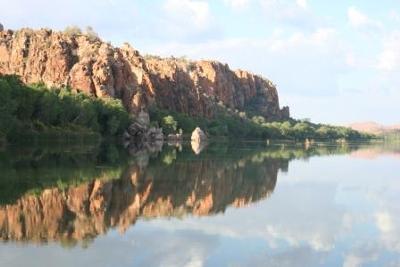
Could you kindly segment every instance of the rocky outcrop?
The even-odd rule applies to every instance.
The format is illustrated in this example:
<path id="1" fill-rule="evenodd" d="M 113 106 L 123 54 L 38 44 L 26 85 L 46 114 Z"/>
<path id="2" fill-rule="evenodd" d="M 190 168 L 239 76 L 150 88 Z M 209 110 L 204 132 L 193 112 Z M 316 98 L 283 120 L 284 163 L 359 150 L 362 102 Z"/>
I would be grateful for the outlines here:
<path id="1" fill-rule="evenodd" d="M 208 117 L 212 117 L 218 108 L 242 111 L 252 110 L 268 119 L 279 119 L 290 118 L 286 108 L 280 110 L 278 95 L 276 88 L 270 81 L 261 77 L 242 70 L 232 71 L 227 64 L 223 64 L 216 61 L 191 61 L 184 59 L 171 58 L 165 59 L 157 57 L 146 57 L 146 65 L 150 73 L 150 76 L 155 88 L 158 88 L 158 96 L 156 100 L 157 105 L 167 109 L 173 106 L 176 111 L 185 113 L 191 115 L 202 115 Z M 176 97 L 169 97 L 171 93 Z"/>
<path id="2" fill-rule="evenodd" d="M 142 124 L 138 121 L 133 123 L 132 123 L 124 133 L 123 136 L 123 144 L 128 150 L 131 155 L 135 155 L 142 152 L 149 153 L 161 151 L 164 139 L 164 136 L 161 128 L 154 127 L 150 127 L 147 125 Z"/>
<path id="3" fill-rule="evenodd" d="M 191 141 L 198 142 L 198 143 L 203 142 L 207 140 L 207 137 L 205 133 L 198 127 L 196 127 L 194 131 L 192 133 L 191 137 Z"/>
<path id="4" fill-rule="evenodd" d="M 207 143 L 207 137 L 205 133 L 198 127 L 196 127 L 191 136 L 191 145 L 192 149 L 195 154 L 198 154 L 206 147 Z"/>
<path id="5" fill-rule="evenodd" d="M 214 61 L 191 61 L 173 58 L 164 59 L 157 57 L 142 57 L 139 52 L 128 45 L 117 48 L 110 45 L 93 36 L 76 33 L 58 32 L 46 29 L 37 30 L 24 29 L 17 31 L 0 31 L 0 74 L 15 74 L 20 76 L 25 83 L 37 83 L 42 82 L 49 86 L 69 86 L 75 90 L 98 97 L 113 97 L 121 99 L 125 106 L 130 112 L 135 113 L 154 104 L 160 107 L 192 115 L 199 115 L 212 118 L 219 108 L 242 111 L 250 110 L 270 120 L 289 118 L 289 113 L 287 108 L 280 109 L 277 90 L 269 80 L 242 70 L 232 71 L 227 65 Z"/>

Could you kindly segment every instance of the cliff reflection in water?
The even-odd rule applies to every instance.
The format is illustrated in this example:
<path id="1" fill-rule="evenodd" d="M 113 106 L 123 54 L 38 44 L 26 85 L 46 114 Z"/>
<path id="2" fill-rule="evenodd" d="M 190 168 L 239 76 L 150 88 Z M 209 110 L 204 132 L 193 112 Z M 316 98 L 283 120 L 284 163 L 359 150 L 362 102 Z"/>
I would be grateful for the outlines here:
<path id="1" fill-rule="evenodd" d="M 111 146 L 93 147 L 84 146 L 8 151 L 1 153 L 0 196 L 0 239 L 4 241 L 22 241 L 37 242 L 58 241 L 70 243 L 91 239 L 115 227 L 123 232 L 140 218 L 169 217 L 182 217 L 189 214 L 199 216 L 210 215 L 225 211 L 228 206 L 241 207 L 268 197 L 274 190 L 279 170 L 287 171 L 289 160 L 296 158 L 305 158 L 315 155 L 346 153 L 357 147 L 313 147 L 305 150 L 301 147 L 289 148 L 278 146 L 252 145 L 251 149 L 238 146 L 220 145 L 209 145 L 200 155 L 195 155 L 188 146 L 164 147 L 163 152 L 132 157 Z"/>

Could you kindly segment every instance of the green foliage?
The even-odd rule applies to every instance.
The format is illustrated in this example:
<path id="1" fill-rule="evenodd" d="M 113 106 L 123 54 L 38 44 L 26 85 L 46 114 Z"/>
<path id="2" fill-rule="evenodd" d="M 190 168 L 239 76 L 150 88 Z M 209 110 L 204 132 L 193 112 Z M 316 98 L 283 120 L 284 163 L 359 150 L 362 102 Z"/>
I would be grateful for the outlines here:
<path id="1" fill-rule="evenodd" d="M 128 163 L 129 158 L 125 151 L 109 143 L 98 144 L 84 143 L 68 144 L 62 143 L 54 144 L 44 143 L 38 146 L 32 146 L 32 144 L 25 146 L 11 146 L 4 150 L 0 150 L 0 204 L 7 204 L 13 202 L 24 194 L 40 194 L 44 189 L 49 188 L 57 187 L 62 190 L 98 179 L 105 181 L 120 178 Z"/>
<path id="2" fill-rule="evenodd" d="M 85 35 L 89 37 L 89 40 L 94 41 L 98 40 L 99 39 L 98 35 L 91 26 L 87 26 L 85 30 Z"/>
<path id="3" fill-rule="evenodd" d="M 169 115 L 163 118 L 161 122 L 161 127 L 162 127 L 165 134 L 169 134 L 174 133 L 176 132 L 178 123 L 177 122 L 174 118 L 173 116 Z"/>
<path id="4" fill-rule="evenodd" d="M 16 112 L 17 108 L 17 103 L 15 99 L 12 99 L 12 89 L 10 85 L 7 81 L 3 80 L 0 80 L 0 126 L 1 126 L 0 130 L 3 134 L 7 134 L 14 126 L 15 122 L 13 115 Z"/>
<path id="5" fill-rule="evenodd" d="M 105 136 L 113 136 L 120 135 L 127 127 L 130 121 L 129 115 L 119 100 L 113 99 L 99 99 L 84 95 L 85 94 L 72 92 L 67 88 L 58 89 L 56 88 L 48 89 L 44 85 L 40 84 L 29 86 L 24 85 L 14 76 L 0 76 L 0 130 L 10 141 L 18 141 L 17 139 L 27 135 L 36 134 L 53 134 L 62 137 L 63 133 L 69 132 L 73 135 L 88 133 L 86 134 L 96 133 Z"/>
<path id="6" fill-rule="evenodd" d="M 360 133 L 350 128 L 311 123 L 308 119 L 298 121 L 294 120 L 279 122 L 266 122 L 265 118 L 257 115 L 248 120 L 245 112 L 226 112 L 220 111 L 213 119 L 209 119 L 198 117 L 193 117 L 180 113 L 154 108 L 150 109 L 150 119 L 157 124 L 163 126 L 163 130 L 170 129 L 166 132 L 174 131 L 178 128 L 182 128 L 185 133 L 190 133 L 198 126 L 205 130 L 208 135 L 213 136 L 232 138 L 239 138 L 258 139 L 262 138 L 273 139 L 300 140 L 311 139 L 344 139 L 348 140 L 365 139 L 373 138 L 375 136 Z M 169 121 L 176 128 L 166 127 L 166 120 Z M 173 121 L 177 122 L 174 125 Z"/>
<path id="7" fill-rule="evenodd" d="M 163 131 L 168 134 L 168 128 L 173 131 L 171 132 L 176 132 L 176 129 L 182 129 L 183 133 L 190 133 L 198 126 L 204 129 L 208 122 L 207 118 L 197 117 L 192 117 L 185 114 L 161 109 L 155 107 L 151 107 L 149 111 L 150 119 L 152 123 L 163 127 Z M 170 124 L 165 126 L 165 117 Z M 166 118 L 171 116 L 172 118 Z"/>
<path id="8" fill-rule="evenodd" d="M 68 36 L 72 37 L 77 36 L 82 34 L 82 33 L 81 29 L 77 26 L 73 26 L 75 25 L 71 26 L 67 26 L 64 30 L 63 33 L 67 35 Z"/>
<path id="9" fill-rule="evenodd" d="M 389 142 L 393 142 L 397 143 L 400 142 L 400 130 L 394 130 L 383 134 L 384 139 Z"/>
<path id="10" fill-rule="evenodd" d="M 261 116 L 253 116 L 252 118 L 252 122 L 256 123 L 257 124 L 262 124 L 266 122 L 265 118 Z"/>

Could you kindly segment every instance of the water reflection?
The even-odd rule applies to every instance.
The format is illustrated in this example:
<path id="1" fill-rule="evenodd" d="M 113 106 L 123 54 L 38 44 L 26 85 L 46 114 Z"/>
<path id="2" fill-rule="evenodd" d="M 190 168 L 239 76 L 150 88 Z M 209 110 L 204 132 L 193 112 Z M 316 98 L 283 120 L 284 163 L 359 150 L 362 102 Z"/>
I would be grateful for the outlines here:
<path id="1" fill-rule="evenodd" d="M 61 242 L 65 246 L 70 246 L 80 242 L 85 246 L 91 240 L 113 228 L 123 232 L 136 223 L 139 218 L 150 219 L 165 217 L 181 218 L 189 215 L 204 216 L 225 212 L 228 207 L 242 207 L 269 197 L 275 188 L 279 171 L 287 172 L 289 165 L 289 161 L 295 159 L 306 159 L 312 156 L 340 154 L 354 152 L 364 147 L 359 145 L 349 146 L 317 145 L 306 148 L 302 146 L 252 144 L 211 144 L 199 154 L 194 154 L 189 145 L 174 144 L 161 150 L 154 150 L 150 153 L 136 150 L 133 157 L 111 145 L 91 146 L 46 147 L 23 149 L 13 149 L 1 152 L 0 237 L 2 241 L 20 241 L 40 243 L 51 241 Z"/>

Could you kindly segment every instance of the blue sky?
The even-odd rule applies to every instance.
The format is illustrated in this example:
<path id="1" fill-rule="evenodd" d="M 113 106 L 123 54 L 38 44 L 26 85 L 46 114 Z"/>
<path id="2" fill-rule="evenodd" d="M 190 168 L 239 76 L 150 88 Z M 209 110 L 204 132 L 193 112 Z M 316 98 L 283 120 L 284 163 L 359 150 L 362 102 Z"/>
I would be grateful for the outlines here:
<path id="1" fill-rule="evenodd" d="M 184 55 L 194 59 L 216 59 L 227 63 L 233 68 L 242 68 L 262 75 L 272 80 L 278 87 L 281 104 L 290 106 L 293 116 L 300 118 L 310 118 L 314 121 L 339 124 L 360 121 L 375 121 L 387 124 L 400 123 L 400 0 L 367 1 L 275 0 L 157 0 L 153 1 L 125 0 L 73 0 L 65 1 L 35 0 L 0 0 L 0 21 L 7 28 L 31 27 L 36 28 L 45 27 L 62 29 L 69 25 L 77 25 L 83 28 L 89 25 L 93 27 L 103 39 L 118 45 L 126 41 L 144 53 L 180 56 Z"/>

